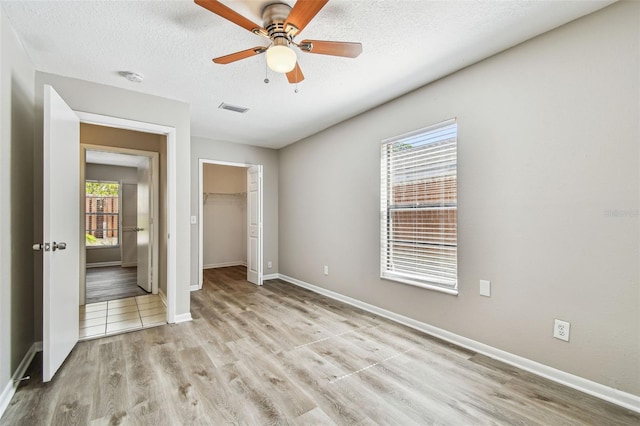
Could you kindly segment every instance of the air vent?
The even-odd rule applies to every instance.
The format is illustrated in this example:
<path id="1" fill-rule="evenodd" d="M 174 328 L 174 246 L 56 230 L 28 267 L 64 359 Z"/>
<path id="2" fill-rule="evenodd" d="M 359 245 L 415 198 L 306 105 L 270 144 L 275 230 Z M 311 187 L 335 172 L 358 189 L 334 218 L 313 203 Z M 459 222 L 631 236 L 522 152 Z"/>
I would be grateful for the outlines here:
<path id="1" fill-rule="evenodd" d="M 245 113 L 250 109 L 248 108 L 227 104 L 223 102 L 223 103 L 220 104 L 218 108 L 240 113 Z"/>

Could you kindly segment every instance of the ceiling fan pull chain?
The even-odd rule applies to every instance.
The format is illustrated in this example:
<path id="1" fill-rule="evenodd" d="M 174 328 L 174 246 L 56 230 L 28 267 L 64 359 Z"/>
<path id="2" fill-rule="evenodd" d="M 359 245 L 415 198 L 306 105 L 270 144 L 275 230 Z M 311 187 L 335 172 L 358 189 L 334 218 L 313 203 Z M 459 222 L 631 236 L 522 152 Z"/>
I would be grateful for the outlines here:
<path id="1" fill-rule="evenodd" d="M 295 71 L 296 77 L 295 81 L 296 80 L 294 92 L 295 93 L 297 94 L 298 92 L 298 69 L 299 69 L 297 65 L 296 66 Z"/>
<path id="2" fill-rule="evenodd" d="M 265 76 L 264 83 L 267 84 L 271 81 L 269 79 L 268 76 L 268 65 L 266 61 L 265 62 Z"/>

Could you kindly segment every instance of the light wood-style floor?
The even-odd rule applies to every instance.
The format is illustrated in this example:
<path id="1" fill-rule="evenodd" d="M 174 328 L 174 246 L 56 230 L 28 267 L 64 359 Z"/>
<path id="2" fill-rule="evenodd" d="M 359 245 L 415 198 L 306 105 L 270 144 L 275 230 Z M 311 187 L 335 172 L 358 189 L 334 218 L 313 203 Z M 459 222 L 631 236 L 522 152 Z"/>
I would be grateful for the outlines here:
<path id="1" fill-rule="evenodd" d="M 86 273 L 86 304 L 144 295 L 149 294 L 137 285 L 137 267 L 132 267 L 108 266 L 110 267 L 87 268 Z"/>
<path id="2" fill-rule="evenodd" d="M 79 343 L 51 383 L 42 385 L 38 358 L 29 370 L 32 380 L 22 383 L 0 422 L 4 425 L 135 424 L 166 425 L 198 424 L 207 425 L 233 424 L 254 425 L 278 424 L 515 425 L 640 425 L 640 415 L 484 357 L 442 342 L 405 327 L 277 280 L 258 288 L 245 281 L 246 269 L 239 267 L 206 270 L 203 290 L 191 294 L 193 321 Z"/>

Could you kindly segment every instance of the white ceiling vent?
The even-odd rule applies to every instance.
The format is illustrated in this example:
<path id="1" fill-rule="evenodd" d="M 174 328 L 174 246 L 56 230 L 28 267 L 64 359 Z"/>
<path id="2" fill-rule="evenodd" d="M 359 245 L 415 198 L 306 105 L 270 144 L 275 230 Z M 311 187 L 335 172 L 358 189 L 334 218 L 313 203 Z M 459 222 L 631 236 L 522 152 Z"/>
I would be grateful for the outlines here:
<path id="1" fill-rule="evenodd" d="M 224 102 L 220 104 L 218 108 L 240 113 L 245 113 L 250 109 L 248 108 L 231 105 Z"/>

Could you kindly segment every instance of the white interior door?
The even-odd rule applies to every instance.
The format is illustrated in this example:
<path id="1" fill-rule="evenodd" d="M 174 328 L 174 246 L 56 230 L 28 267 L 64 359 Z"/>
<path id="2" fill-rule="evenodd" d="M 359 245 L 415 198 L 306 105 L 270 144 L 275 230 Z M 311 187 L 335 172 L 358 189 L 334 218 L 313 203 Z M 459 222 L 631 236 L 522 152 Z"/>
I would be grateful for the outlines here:
<path id="1" fill-rule="evenodd" d="M 247 207 L 248 229 L 247 262 L 247 280 L 257 285 L 262 285 L 262 165 L 248 167 L 247 178 Z"/>
<path id="2" fill-rule="evenodd" d="M 79 258 L 80 234 L 80 175 L 79 118 L 50 85 L 44 86 L 44 141 L 43 174 L 43 330 L 43 382 L 50 381 L 78 341 L 79 333 L 79 288 L 80 262 Z"/>
<path id="3" fill-rule="evenodd" d="M 151 195 L 152 181 L 151 162 L 148 157 L 143 157 L 143 161 L 138 166 L 137 201 L 137 280 L 139 286 L 148 292 L 152 292 L 152 279 L 151 275 L 152 267 L 152 249 L 150 216 L 151 212 Z"/>

